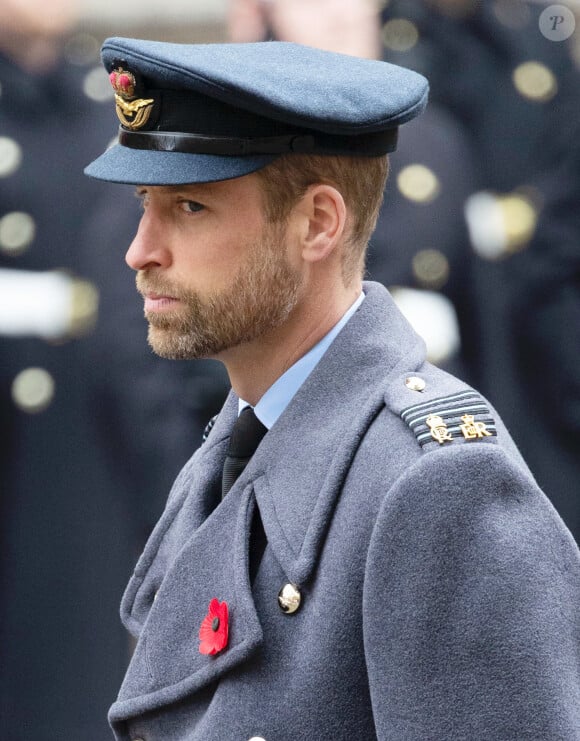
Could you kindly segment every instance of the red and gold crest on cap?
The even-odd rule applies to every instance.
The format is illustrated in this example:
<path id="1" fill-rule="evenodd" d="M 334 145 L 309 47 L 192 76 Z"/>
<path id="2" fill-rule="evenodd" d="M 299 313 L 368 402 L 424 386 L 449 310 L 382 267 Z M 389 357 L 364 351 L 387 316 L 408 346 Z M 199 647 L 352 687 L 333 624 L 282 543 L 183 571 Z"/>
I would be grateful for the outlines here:
<path id="1" fill-rule="evenodd" d="M 154 102 L 154 99 L 150 99 L 136 98 L 135 93 L 137 86 L 137 82 L 134 74 L 121 67 L 119 67 L 110 73 L 109 78 L 115 91 L 116 113 L 122 125 L 131 130 L 140 129 L 146 124 L 151 114 Z"/>

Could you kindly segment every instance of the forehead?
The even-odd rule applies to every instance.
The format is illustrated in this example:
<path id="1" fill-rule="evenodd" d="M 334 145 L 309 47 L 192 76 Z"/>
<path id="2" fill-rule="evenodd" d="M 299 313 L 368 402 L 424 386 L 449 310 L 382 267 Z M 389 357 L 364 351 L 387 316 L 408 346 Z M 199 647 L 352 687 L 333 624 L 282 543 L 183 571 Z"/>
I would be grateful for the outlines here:
<path id="1" fill-rule="evenodd" d="M 147 191 L 147 193 L 156 195 L 160 197 L 185 196 L 192 198 L 205 198 L 244 201 L 253 201 L 261 203 L 262 189 L 260 185 L 260 180 L 256 175 L 252 174 L 237 178 L 207 183 L 194 183 L 179 185 L 140 185 L 136 187 L 137 192 Z"/>

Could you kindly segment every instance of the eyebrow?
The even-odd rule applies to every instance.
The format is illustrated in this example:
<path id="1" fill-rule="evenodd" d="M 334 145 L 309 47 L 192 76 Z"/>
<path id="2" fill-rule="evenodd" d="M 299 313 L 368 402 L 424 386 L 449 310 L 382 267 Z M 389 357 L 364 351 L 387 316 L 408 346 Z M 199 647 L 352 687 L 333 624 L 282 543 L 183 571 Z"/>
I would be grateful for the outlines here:
<path id="1" fill-rule="evenodd" d="M 172 185 L 136 185 L 135 192 L 138 196 L 140 192 L 145 189 L 154 188 L 163 193 L 169 194 L 181 191 L 181 192 L 194 195 L 196 193 L 207 193 L 213 191 L 212 183 L 190 183 L 192 184 Z"/>

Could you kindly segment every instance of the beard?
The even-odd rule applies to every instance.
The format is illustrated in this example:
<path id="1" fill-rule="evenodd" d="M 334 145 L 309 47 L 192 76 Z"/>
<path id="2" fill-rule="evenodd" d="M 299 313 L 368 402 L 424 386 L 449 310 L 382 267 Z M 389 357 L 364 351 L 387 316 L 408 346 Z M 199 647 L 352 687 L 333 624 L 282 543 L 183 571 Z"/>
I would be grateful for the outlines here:
<path id="1" fill-rule="evenodd" d="M 261 241 L 250 245 L 247 258 L 228 288 L 203 296 L 197 291 L 172 284 L 156 273 L 154 269 L 142 270 L 137 275 L 137 288 L 142 293 L 150 292 L 174 297 L 181 302 L 178 310 L 161 313 L 145 312 L 149 323 L 148 342 L 155 353 L 162 357 L 172 359 L 195 359 L 213 357 L 226 350 L 254 340 L 284 323 L 298 303 L 301 285 L 300 272 L 289 265 L 285 257 L 282 233 L 280 229 L 267 228 Z"/>

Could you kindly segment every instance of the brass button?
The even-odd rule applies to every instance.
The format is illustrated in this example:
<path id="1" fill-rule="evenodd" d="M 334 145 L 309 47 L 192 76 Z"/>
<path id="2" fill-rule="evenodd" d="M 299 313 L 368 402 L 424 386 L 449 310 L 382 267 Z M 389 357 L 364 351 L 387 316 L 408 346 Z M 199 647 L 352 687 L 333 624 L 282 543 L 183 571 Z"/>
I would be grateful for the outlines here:
<path id="1" fill-rule="evenodd" d="M 426 382 L 422 379 L 418 377 L 413 376 L 406 378 L 405 383 L 406 387 L 410 390 L 420 392 L 424 391 L 426 387 Z"/>
<path id="2" fill-rule="evenodd" d="M 297 586 L 291 583 L 286 583 L 279 592 L 278 599 L 279 605 L 283 612 L 287 614 L 293 614 L 298 610 L 301 604 L 301 594 Z"/>

